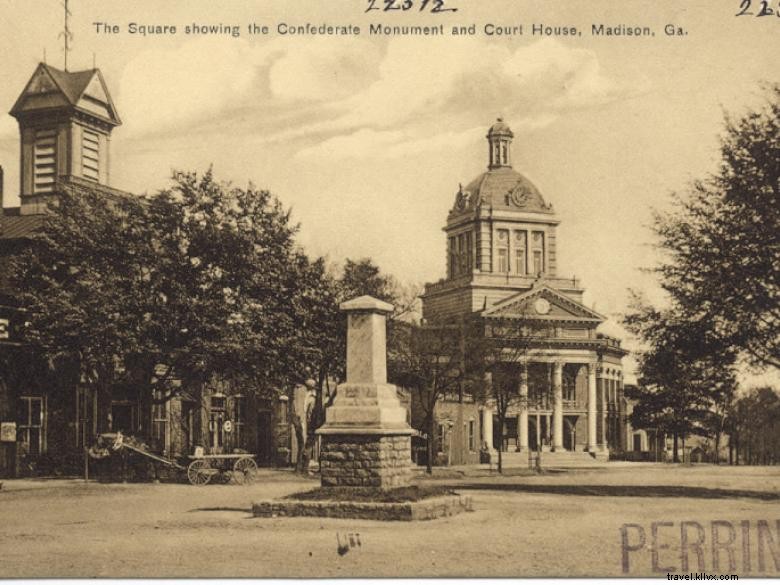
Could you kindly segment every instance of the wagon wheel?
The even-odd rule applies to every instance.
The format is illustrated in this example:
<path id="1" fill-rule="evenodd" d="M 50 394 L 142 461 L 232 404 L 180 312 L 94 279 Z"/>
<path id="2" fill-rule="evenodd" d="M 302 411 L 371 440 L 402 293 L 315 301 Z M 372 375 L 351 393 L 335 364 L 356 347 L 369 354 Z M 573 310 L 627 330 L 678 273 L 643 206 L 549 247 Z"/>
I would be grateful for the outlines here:
<path id="1" fill-rule="evenodd" d="M 203 459 L 199 459 L 192 462 L 189 466 L 187 472 L 188 478 L 191 484 L 199 486 L 206 485 L 211 479 L 214 472 L 207 460 Z"/>
<path id="2" fill-rule="evenodd" d="M 245 457 L 237 460 L 233 467 L 233 477 L 235 482 L 239 484 L 245 484 L 253 483 L 258 469 L 255 460 L 249 457 Z"/>

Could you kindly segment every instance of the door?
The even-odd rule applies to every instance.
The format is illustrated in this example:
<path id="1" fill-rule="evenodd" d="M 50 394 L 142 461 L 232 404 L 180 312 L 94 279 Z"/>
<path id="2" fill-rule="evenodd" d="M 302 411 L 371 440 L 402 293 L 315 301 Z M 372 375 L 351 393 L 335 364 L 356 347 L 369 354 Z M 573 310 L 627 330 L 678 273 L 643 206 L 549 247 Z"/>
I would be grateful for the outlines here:
<path id="1" fill-rule="evenodd" d="M 196 421 L 197 403 L 187 401 L 183 401 L 181 406 L 182 410 L 181 420 L 182 424 L 182 453 L 187 454 L 192 454 L 197 441 L 195 433 L 196 429 Z"/>
<path id="2" fill-rule="evenodd" d="M 115 432 L 120 431 L 125 434 L 132 434 L 134 427 L 134 406 L 130 403 L 126 403 L 112 403 L 111 410 L 111 430 Z"/>
<path id="3" fill-rule="evenodd" d="M 273 464 L 273 438 L 272 415 L 271 410 L 258 410 L 257 415 L 257 461 L 259 464 L 269 466 Z"/>
<path id="4" fill-rule="evenodd" d="M 573 451 L 576 449 L 576 417 L 564 417 L 564 450 Z"/>

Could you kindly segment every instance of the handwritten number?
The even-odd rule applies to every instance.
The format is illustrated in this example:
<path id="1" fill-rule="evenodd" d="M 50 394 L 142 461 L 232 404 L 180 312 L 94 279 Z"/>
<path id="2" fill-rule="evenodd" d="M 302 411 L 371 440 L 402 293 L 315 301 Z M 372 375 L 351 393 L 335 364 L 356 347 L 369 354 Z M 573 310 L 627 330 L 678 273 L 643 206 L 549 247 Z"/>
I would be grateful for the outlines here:
<path id="1" fill-rule="evenodd" d="M 742 0 L 740 7 L 740 11 L 735 15 L 738 16 L 753 14 L 747 10 L 751 7 L 751 0 Z"/>
<path id="2" fill-rule="evenodd" d="M 413 8 L 415 4 L 415 0 L 367 0 L 368 5 L 365 12 L 380 10 L 386 12 L 399 10 L 403 11 L 407 11 Z M 424 11 L 431 5 L 431 13 L 453 12 L 457 11 L 457 8 L 447 8 L 445 5 L 445 0 L 420 0 L 420 12 Z M 383 8 L 378 5 L 380 2 L 384 4 Z M 749 3 L 752 0 L 743 0 Z"/>
<path id="3" fill-rule="evenodd" d="M 453 12 L 457 11 L 457 8 L 445 8 L 444 0 L 434 0 L 434 7 L 431 13 L 436 13 L 452 11 Z"/>
<path id="4" fill-rule="evenodd" d="M 756 16 L 761 17 L 766 16 L 770 16 L 774 14 L 774 11 L 769 6 L 767 0 L 761 0 L 761 9 L 758 15 Z"/>

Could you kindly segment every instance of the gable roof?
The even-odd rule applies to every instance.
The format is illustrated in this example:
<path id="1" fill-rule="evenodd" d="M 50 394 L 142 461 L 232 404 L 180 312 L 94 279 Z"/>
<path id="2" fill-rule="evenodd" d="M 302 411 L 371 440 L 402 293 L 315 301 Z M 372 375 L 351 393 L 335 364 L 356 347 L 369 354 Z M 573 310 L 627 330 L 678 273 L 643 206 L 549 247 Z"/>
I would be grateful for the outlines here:
<path id="1" fill-rule="evenodd" d="M 22 215 L 14 214 L 13 210 L 5 209 L 0 216 L 0 240 L 12 240 L 29 238 L 34 232 L 40 228 L 43 223 L 44 217 L 41 215 Z"/>
<path id="2" fill-rule="evenodd" d="M 539 280 L 530 290 L 517 293 L 493 305 L 482 312 L 481 316 L 491 318 L 529 318 L 547 320 L 574 321 L 600 323 L 607 318 L 545 284 Z M 545 313 L 539 313 L 534 309 L 533 304 L 539 298 L 545 299 L 551 308 Z"/>
<path id="3" fill-rule="evenodd" d="M 75 72 L 63 71 L 44 63 L 40 63 L 9 113 L 16 117 L 29 111 L 61 107 L 72 107 L 101 118 L 113 125 L 121 125 L 120 120 L 101 73 L 97 68 Z M 97 109 L 91 106 L 90 102 L 96 102 L 106 107 Z"/>

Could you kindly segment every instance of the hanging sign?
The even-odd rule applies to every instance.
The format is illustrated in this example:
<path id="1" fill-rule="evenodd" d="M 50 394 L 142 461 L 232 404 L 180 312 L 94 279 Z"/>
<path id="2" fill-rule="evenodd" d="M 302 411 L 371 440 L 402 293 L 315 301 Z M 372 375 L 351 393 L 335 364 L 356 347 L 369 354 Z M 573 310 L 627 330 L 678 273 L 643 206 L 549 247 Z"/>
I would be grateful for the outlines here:
<path id="1" fill-rule="evenodd" d="M 223 431 L 227 433 L 228 433 L 232 432 L 233 426 L 233 425 L 232 421 L 228 420 L 226 420 L 223 424 Z"/>

